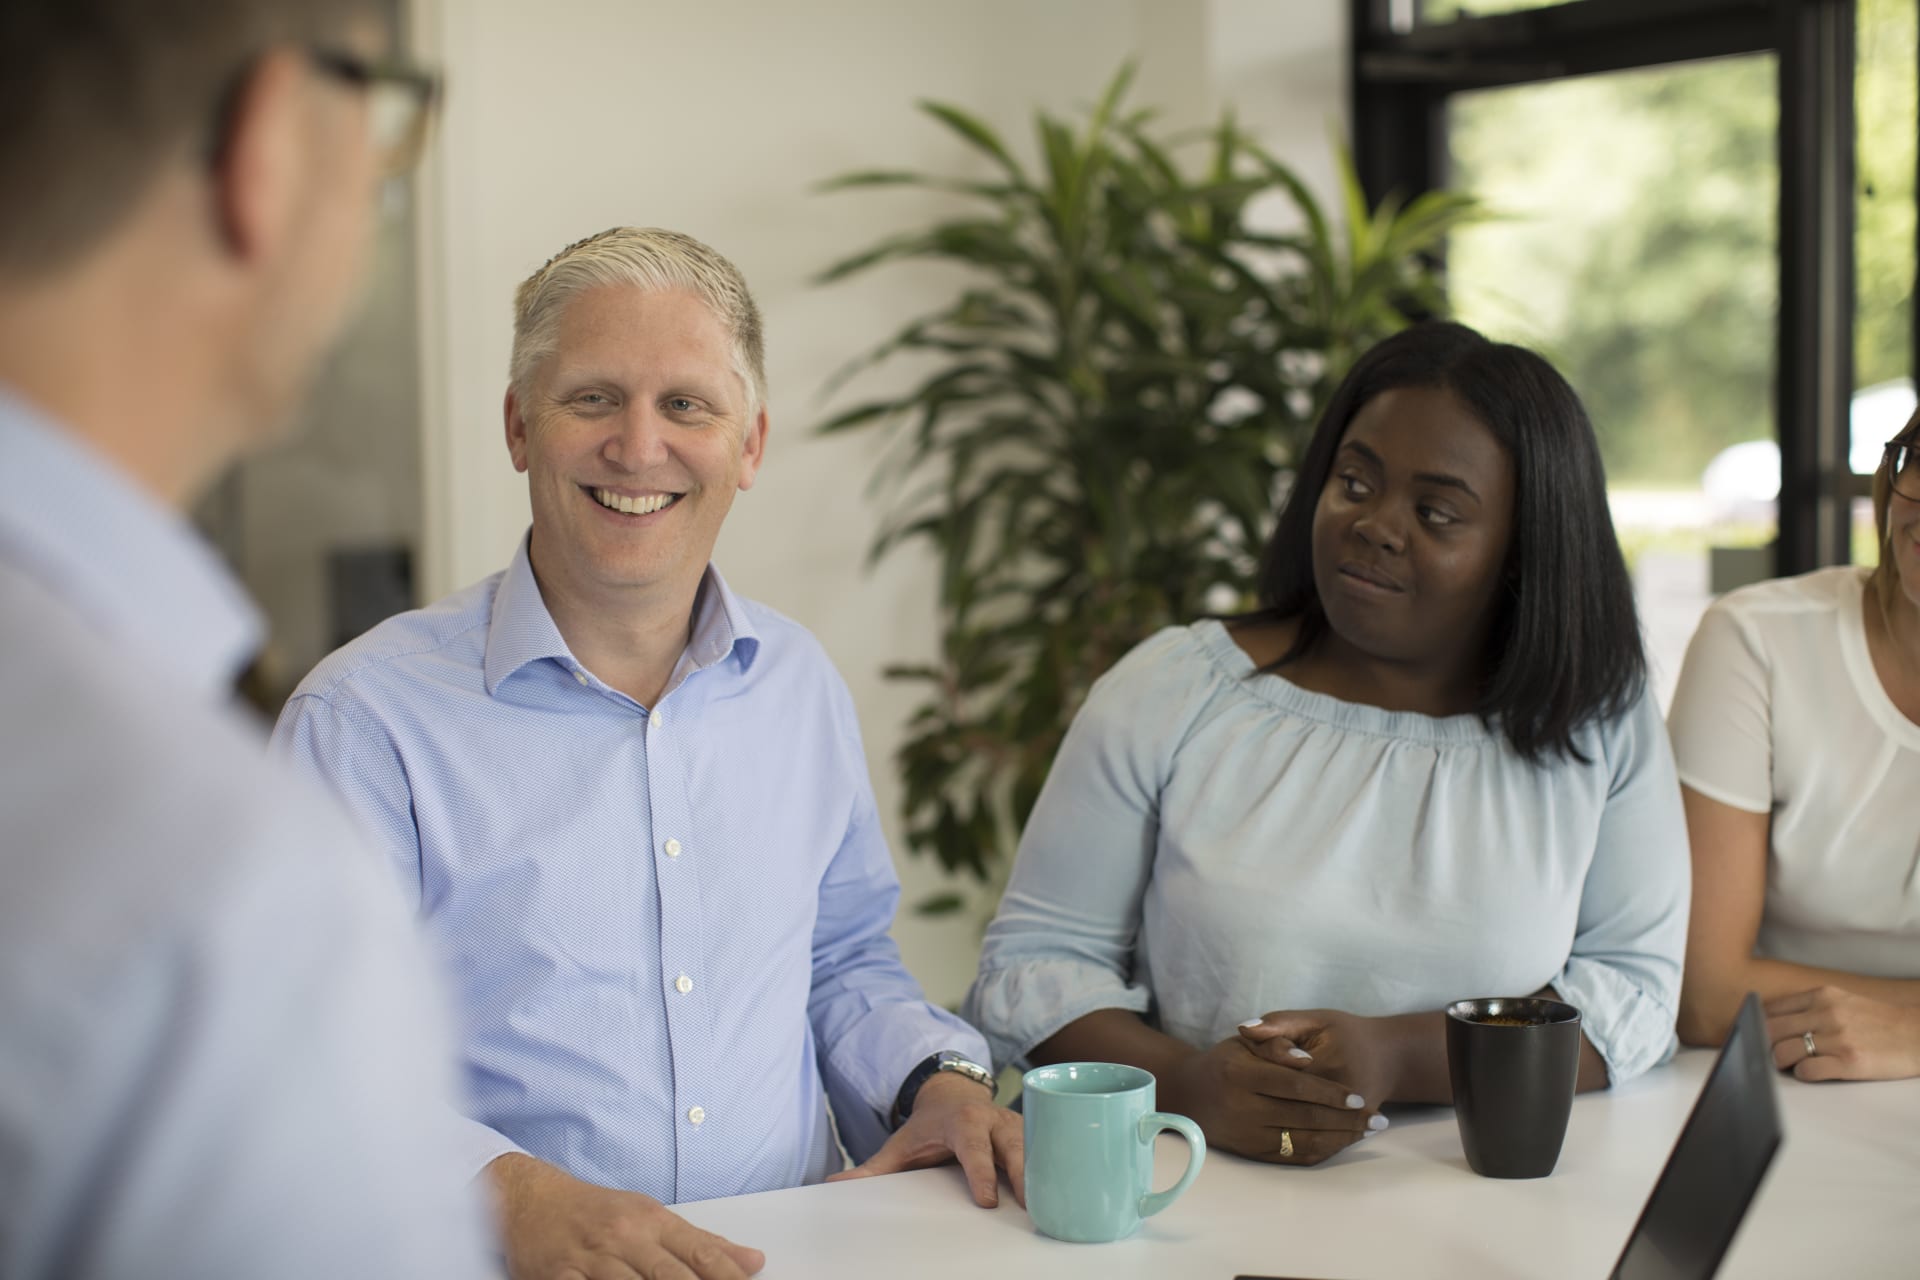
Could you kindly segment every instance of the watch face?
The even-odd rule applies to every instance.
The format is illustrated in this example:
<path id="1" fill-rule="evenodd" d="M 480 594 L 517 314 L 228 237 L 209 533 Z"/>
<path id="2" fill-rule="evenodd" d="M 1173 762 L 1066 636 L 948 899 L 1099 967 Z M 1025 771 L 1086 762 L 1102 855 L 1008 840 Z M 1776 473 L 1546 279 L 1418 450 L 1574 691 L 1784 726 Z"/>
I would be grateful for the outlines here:
<path id="1" fill-rule="evenodd" d="M 991 1070 L 953 1051 L 943 1051 L 939 1056 L 939 1070 L 948 1071 L 963 1075 L 991 1089 L 995 1088 L 996 1082 Z"/>

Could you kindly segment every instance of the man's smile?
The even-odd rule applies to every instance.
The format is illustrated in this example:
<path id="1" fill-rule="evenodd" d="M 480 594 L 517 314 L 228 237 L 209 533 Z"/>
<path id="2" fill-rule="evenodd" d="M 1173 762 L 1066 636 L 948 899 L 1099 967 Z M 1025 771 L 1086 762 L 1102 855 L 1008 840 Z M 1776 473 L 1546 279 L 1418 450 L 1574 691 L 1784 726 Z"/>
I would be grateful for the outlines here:
<path id="1" fill-rule="evenodd" d="M 657 492 L 641 495 L 624 495 L 607 488 L 595 488 L 586 490 L 594 500 L 607 509 L 627 515 L 646 515 L 656 513 L 676 503 L 683 495 L 676 493 Z"/>

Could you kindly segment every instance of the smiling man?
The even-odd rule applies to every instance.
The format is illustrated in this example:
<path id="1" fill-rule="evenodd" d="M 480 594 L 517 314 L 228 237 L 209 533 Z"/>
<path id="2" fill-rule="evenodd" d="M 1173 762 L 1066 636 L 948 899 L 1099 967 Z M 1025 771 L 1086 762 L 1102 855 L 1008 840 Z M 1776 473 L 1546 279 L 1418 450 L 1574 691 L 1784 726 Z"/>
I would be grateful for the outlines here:
<path id="1" fill-rule="evenodd" d="M 899 891 L 874 805 L 852 703 L 820 645 L 796 623 L 734 594 L 708 561 L 725 516 L 762 465 L 768 432 L 760 316 L 737 269 L 703 244 L 673 232 L 618 228 L 569 246 L 520 286 L 505 421 L 512 463 L 528 476 L 533 527 L 508 569 L 429 608 L 390 620 L 323 662 L 295 694 L 274 735 L 280 748 L 328 779 L 383 840 L 416 907 L 451 957 L 464 999 L 472 1171 L 486 1170 L 499 1199 L 513 1275 L 662 1274 L 731 1277 L 759 1269 L 761 1255 L 691 1228 L 662 1205 L 821 1181 L 842 1169 L 827 1106 L 862 1176 L 959 1157 L 978 1203 L 997 1202 L 997 1163 L 1022 1188 L 1019 1118 L 993 1105 L 984 1044 L 969 1026 L 925 1002 L 887 934 Z"/>

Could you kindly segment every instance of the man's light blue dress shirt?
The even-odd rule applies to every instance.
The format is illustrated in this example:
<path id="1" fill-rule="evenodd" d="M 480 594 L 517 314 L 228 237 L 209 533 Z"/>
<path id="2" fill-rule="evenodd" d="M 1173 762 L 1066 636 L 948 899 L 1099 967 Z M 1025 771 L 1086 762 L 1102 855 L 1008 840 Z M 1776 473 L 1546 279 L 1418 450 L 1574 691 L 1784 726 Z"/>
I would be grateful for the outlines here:
<path id="1" fill-rule="evenodd" d="M 898 1088 L 919 1060 L 947 1048 L 984 1060 L 985 1042 L 955 1017 L 926 1003 L 888 935 L 900 888 L 880 829 L 851 697 L 810 633 L 769 609 L 736 597 L 711 567 L 701 584 L 688 645 L 658 705 L 645 707 L 603 683 L 573 658 L 543 602 L 524 543 L 509 568 L 428 608 L 391 619 L 326 659 L 295 692 L 274 734 L 278 749 L 329 781 L 386 847 L 407 890 L 458 975 L 472 1111 L 471 1169 L 518 1149 L 589 1181 L 679 1202 L 799 1185 L 839 1169 L 827 1104 L 856 1160 L 880 1146 Z"/>
<path id="2" fill-rule="evenodd" d="M 186 524 L 72 436 L 0 388 L 0 923 L 0 1275 L 15 1280 L 141 1277 L 213 1280 L 465 1277 L 487 1274 L 479 1202 L 456 1177 L 447 1012 L 427 976 L 427 957 L 378 863 L 322 791 L 266 760 L 259 724 L 230 705 L 231 680 L 258 636 L 257 618 L 234 582 Z"/>

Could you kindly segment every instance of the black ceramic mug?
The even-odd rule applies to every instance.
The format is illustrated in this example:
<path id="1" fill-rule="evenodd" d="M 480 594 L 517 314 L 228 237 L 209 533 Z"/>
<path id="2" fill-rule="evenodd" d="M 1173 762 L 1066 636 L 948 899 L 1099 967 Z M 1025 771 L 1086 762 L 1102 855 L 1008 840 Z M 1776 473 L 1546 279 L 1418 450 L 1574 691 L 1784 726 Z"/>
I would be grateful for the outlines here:
<path id="1" fill-rule="evenodd" d="M 1560 1001 L 1535 997 L 1496 997 L 1456 1001 L 1447 1008 L 1447 1051 L 1456 1111 L 1465 1155 L 1472 1170 L 1486 1177 L 1535 1178 L 1551 1174 L 1561 1150 L 1576 1084 L 1581 1038 L 1579 1009 Z"/>

